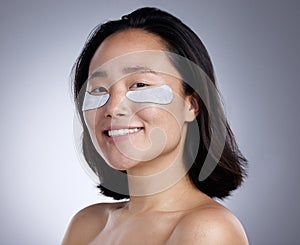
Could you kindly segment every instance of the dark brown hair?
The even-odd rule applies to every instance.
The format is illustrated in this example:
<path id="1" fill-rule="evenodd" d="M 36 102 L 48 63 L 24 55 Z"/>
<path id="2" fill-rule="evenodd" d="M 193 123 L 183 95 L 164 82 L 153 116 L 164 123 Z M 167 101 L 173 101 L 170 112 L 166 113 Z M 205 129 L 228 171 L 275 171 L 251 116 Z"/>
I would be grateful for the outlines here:
<path id="1" fill-rule="evenodd" d="M 82 111 L 82 106 L 85 88 L 85 83 L 88 77 L 88 72 L 91 59 L 99 46 L 108 36 L 121 31 L 134 28 L 138 28 L 158 36 L 167 43 L 168 51 L 179 55 L 186 58 L 201 68 L 212 83 L 216 87 L 213 66 L 207 51 L 200 39 L 191 29 L 174 16 L 164 11 L 154 8 L 142 8 L 124 16 L 119 20 L 112 21 L 99 25 L 93 30 L 84 47 L 73 68 L 73 80 L 74 96 L 77 108 L 80 115 L 84 130 L 82 143 L 84 156 L 89 165 L 92 169 L 99 177 L 100 181 L 99 188 L 104 195 L 117 199 L 129 198 L 128 193 L 127 176 L 118 174 L 118 170 L 113 169 L 106 164 L 98 153 L 93 145 L 84 121 Z M 207 103 L 195 93 L 195 83 L 191 86 L 186 83 L 183 83 L 184 90 L 187 95 L 193 95 L 197 98 L 200 108 L 197 118 L 200 134 L 200 143 L 196 153 L 196 157 L 192 165 L 188 170 L 189 177 L 193 184 L 201 191 L 212 197 L 223 198 L 231 194 L 230 192 L 240 186 L 246 174 L 246 169 L 247 161 L 239 150 L 234 137 L 227 120 L 223 120 L 225 131 L 225 144 L 223 148 L 221 156 L 211 174 L 205 180 L 199 181 L 199 174 L 205 160 L 208 155 L 208 151 L 211 141 L 212 130 L 207 105 L 211 106 L 216 111 L 222 110 L 220 103 Z M 185 82 L 196 74 L 190 67 L 184 67 L 180 66 L 173 60 L 174 65 L 178 70 Z M 185 146 L 185 151 L 190 151 L 190 147 L 194 142 L 189 132 Z M 111 184 L 116 184 L 122 187 L 122 193 L 118 193 L 108 188 Z"/>

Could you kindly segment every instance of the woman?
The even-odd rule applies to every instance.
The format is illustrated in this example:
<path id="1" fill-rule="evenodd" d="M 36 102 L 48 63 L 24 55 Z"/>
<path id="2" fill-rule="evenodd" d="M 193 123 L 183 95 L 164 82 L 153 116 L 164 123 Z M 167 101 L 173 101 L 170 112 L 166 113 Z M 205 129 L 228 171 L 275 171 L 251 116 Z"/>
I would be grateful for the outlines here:
<path id="1" fill-rule="evenodd" d="M 212 64 L 204 46 L 195 33 L 178 19 L 170 14 L 155 8 L 141 8 L 115 21 L 108 22 L 96 28 L 87 42 L 74 67 L 74 87 L 75 101 L 84 128 L 82 145 L 85 158 L 92 170 L 99 176 L 101 193 L 117 200 L 128 199 L 121 202 L 96 204 L 83 209 L 75 215 L 66 233 L 63 244 L 231 244 L 248 244 L 246 235 L 242 226 L 236 217 L 228 210 L 213 199 L 226 197 L 241 184 L 245 175 L 246 160 L 239 151 L 230 128 L 223 114 L 216 87 Z"/>

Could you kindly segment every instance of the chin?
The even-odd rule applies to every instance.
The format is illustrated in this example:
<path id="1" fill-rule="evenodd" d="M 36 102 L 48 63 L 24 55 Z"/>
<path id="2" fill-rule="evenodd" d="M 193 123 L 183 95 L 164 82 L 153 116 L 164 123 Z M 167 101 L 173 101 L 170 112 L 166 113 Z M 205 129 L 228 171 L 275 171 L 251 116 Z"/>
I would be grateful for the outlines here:
<path id="1" fill-rule="evenodd" d="M 122 171 L 126 171 L 136 166 L 141 162 L 137 161 L 134 160 L 130 159 L 129 159 L 124 156 L 120 157 L 119 155 L 119 157 L 105 158 L 108 165 L 114 169 Z"/>

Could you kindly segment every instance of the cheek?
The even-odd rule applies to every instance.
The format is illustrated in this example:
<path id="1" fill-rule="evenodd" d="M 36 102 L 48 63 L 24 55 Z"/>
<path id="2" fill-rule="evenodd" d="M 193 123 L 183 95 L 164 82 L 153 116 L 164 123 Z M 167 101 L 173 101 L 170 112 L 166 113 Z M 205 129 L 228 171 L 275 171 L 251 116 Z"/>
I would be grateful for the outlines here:
<path id="1" fill-rule="evenodd" d="M 166 106 L 166 111 L 167 109 L 168 113 L 169 120 L 173 121 L 177 121 L 176 122 L 180 128 L 182 127 L 185 121 L 184 118 L 184 114 L 186 109 L 186 105 L 184 100 L 181 97 L 177 96 L 176 96 L 171 104 L 170 104 Z"/>
<path id="2" fill-rule="evenodd" d="M 87 127 L 90 135 L 92 139 L 94 136 L 95 128 L 95 124 L 96 110 L 89 110 L 91 111 L 87 111 L 83 113 L 84 120 Z"/>
<path id="3" fill-rule="evenodd" d="M 84 112 L 83 117 L 84 115 L 84 120 L 88 130 L 90 137 L 95 148 L 99 154 L 103 157 L 102 151 L 100 148 L 100 147 L 97 135 L 96 126 L 95 121 L 96 123 L 96 110 L 91 110 Z"/>
<path id="4" fill-rule="evenodd" d="M 154 128 L 157 128 L 163 131 L 165 135 L 168 135 L 168 138 L 173 137 L 178 133 L 176 132 L 181 132 L 181 131 L 183 124 L 182 116 L 180 110 L 176 109 L 175 105 L 164 106 L 152 105 L 153 106 L 146 108 L 148 109 L 143 110 L 138 113 L 138 116 L 144 120 L 148 126 L 148 129 L 151 130 Z"/>

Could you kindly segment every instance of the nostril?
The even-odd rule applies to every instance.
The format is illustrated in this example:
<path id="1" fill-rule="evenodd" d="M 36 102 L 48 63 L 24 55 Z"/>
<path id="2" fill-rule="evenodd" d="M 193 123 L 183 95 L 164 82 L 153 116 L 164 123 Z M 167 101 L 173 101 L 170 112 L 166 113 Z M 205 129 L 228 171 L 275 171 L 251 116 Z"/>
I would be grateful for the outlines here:
<path id="1" fill-rule="evenodd" d="M 105 117 L 108 118 L 119 117 L 126 116 L 126 114 L 125 113 L 117 112 L 107 112 L 109 113 L 105 114 Z"/>
<path id="2" fill-rule="evenodd" d="M 105 114 L 105 117 L 107 118 L 111 118 L 113 117 L 109 114 Z"/>

